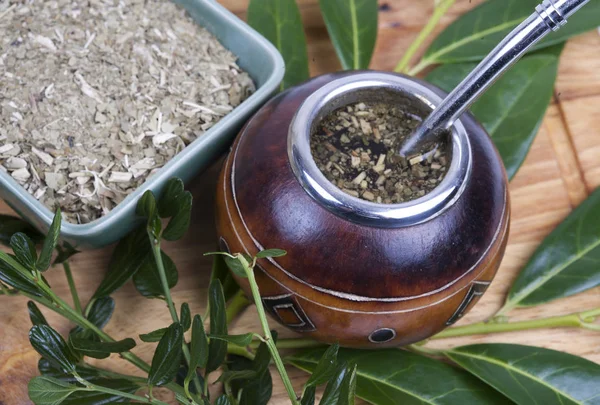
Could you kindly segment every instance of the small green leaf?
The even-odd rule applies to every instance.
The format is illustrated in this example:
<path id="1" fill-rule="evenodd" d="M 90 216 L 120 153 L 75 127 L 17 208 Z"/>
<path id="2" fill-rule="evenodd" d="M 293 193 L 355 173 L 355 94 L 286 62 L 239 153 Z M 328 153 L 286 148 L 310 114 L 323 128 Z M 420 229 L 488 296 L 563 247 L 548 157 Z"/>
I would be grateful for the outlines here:
<path id="1" fill-rule="evenodd" d="M 253 337 L 253 333 L 245 333 L 247 334 L 235 335 L 216 335 L 210 334 L 209 337 L 211 339 L 216 339 L 220 340 L 240 346 L 248 346 L 252 341 Z"/>
<path id="2" fill-rule="evenodd" d="M 140 294 L 148 298 L 164 298 L 164 291 L 156 261 L 153 254 L 149 254 L 145 259 L 139 269 L 133 277 L 133 281 L 136 288 Z M 173 288 L 178 283 L 178 272 L 175 264 L 171 258 L 166 253 L 161 251 L 162 260 L 169 288 Z"/>
<path id="3" fill-rule="evenodd" d="M 48 325 L 48 323 L 44 316 L 36 305 L 33 301 L 28 301 L 27 305 L 30 319 L 33 325 Z"/>
<path id="4" fill-rule="evenodd" d="M 352 69 L 356 70 L 363 69 L 368 69 L 375 46 L 378 28 L 378 0 L 320 0 L 320 6 L 327 29 L 343 68 L 347 70 Z"/>
<path id="5" fill-rule="evenodd" d="M 467 62 L 478 61 L 482 59 L 512 30 L 519 24 L 528 17 L 539 3 L 539 0 L 488 0 L 460 17 L 443 31 L 433 42 L 427 50 L 423 58 L 423 63 L 427 64 Z M 537 50 L 564 42 L 571 37 L 596 28 L 600 19 L 600 1 L 593 0 L 579 12 L 571 17 L 568 24 L 556 32 L 550 34 L 532 48 L 531 51 Z"/>
<path id="6" fill-rule="evenodd" d="M 152 361 L 148 379 L 148 385 L 153 386 L 161 386 L 167 384 L 173 380 L 178 371 L 182 356 L 183 330 L 179 323 L 173 323 L 167 330 L 161 339 L 154 354 Z"/>
<path id="7" fill-rule="evenodd" d="M 115 342 L 101 342 L 77 337 L 77 336 L 71 335 L 70 340 L 73 349 L 85 356 L 86 356 L 98 359 L 103 359 L 109 357 L 110 353 L 120 353 L 127 352 L 134 348 L 136 344 L 134 340 L 130 338 Z"/>
<path id="8" fill-rule="evenodd" d="M 547 53 L 534 54 L 524 58 L 515 65 L 488 90 L 480 98 L 471 108 L 472 114 L 482 123 L 494 142 L 503 160 L 509 178 L 514 177 L 527 155 L 538 131 L 552 96 L 558 68 L 559 57 L 550 48 Z M 460 64 L 444 65 L 432 71 L 427 77 L 428 81 L 447 91 L 451 91 L 475 66 L 475 64 Z"/>
<path id="9" fill-rule="evenodd" d="M 222 286 L 219 280 L 214 280 L 210 283 L 209 290 L 210 316 L 210 333 L 216 335 L 227 335 L 227 325 L 225 303 Z M 227 352 L 227 342 L 216 339 L 211 339 L 209 343 L 209 354 L 205 372 L 209 373 L 217 369 L 224 362 Z"/>
<path id="10" fill-rule="evenodd" d="M 156 214 L 157 210 L 157 206 L 155 196 L 151 190 L 147 190 L 138 201 L 136 208 L 136 215 L 148 219 L 153 218 Z"/>
<path id="11" fill-rule="evenodd" d="M 295 0 L 251 0 L 248 7 L 248 23 L 271 42 L 279 51 L 282 55 L 286 65 L 284 78 L 281 87 L 282 91 L 309 79 L 308 58 L 306 40 L 300 12 Z"/>
<path id="12" fill-rule="evenodd" d="M 162 338 L 168 329 L 169 328 L 161 328 L 146 334 L 141 334 L 139 335 L 140 339 L 144 342 L 150 343 L 153 342 L 159 342 Z"/>
<path id="13" fill-rule="evenodd" d="M 354 405 L 355 403 L 356 392 L 357 376 L 357 365 L 348 366 L 347 371 L 341 386 L 339 399 L 337 403 L 340 405 Z"/>
<path id="14" fill-rule="evenodd" d="M 171 178 L 165 185 L 158 203 L 159 214 L 161 218 L 166 218 L 173 217 L 179 211 L 184 194 L 184 184 L 182 180 L 178 178 Z"/>
<path id="15" fill-rule="evenodd" d="M 109 268 L 108 272 L 95 293 L 93 298 L 109 296 L 125 284 L 138 270 L 151 252 L 151 247 L 145 227 L 139 227 L 120 241 L 114 251 L 109 264 Z"/>
<path id="16" fill-rule="evenodd" d="M 115 304 L 114 300 L 110 297 L 101 297 L 94 301 L 87 317 L 90 322 L 100 329 L 102 329 L 107 325 L 111 318 L 115 308 Z"/>
<path id="17" fill-rule="evenodd" d="M 28 383 L 28 392 L 30 400 L 36 405 L 59 405 L 72 394 L 80 389 L 77 386 L 66 383 L 54 378 L 41 376 L 43 377 L 35 377 Z"/>
<path id="18" fill-rule="evenodd" d="M 29 339 L 32 346 L 40 355 L 48 360 L 57 367 L 61 368 L 65 373 L 72 373 L 75 369 L 75 362 L 72 354 L 68 348 L 66 343 L 60 334 L 47 325 L 34 325 L 29 332 Z"/>
<path id="19" fill-rule="evenodd" d="M 53 221 L 45 238 L 43 244 L 38 260 L 36 265 L 38 270 L 42 272 L 46 271 L 50 266 L 53 253 L 57 245 L 58 239 L 60 235 L 61 221 L 61 212 L 60 208 L 57 208 Z"/>
<path id="20" fill-rule="evenodd" d="M 336 343 L 330 346 L 324 353 L 309 379 L 306 383 L 306 386 L 316 386 L 321 385 L 329 381 L 337 371 L 337 357 L 339 349 L 339 344 Z"/>
<path id="21" fill-rule="evenodd" d="M 127 404 L 123 396 L 96 391 L 78 391 L 67 399 L 62 405 L 114 405 L 119 404 L 123 405 Z M 97 378 L 91 381 L 87 377 L 86 380 L 92 382 L 96 385 L 113 390 L 133 394 L 141 388 L 137 383 L 124 379 L 119 379 Z"/>
<path id="22" fill-rule="evenodd" d="M 447 356 L 471 373 L 505 395 L 518 405 L 529 405 L 533 403 L 548 405 L 579 404 L 597 404 L 600 396 L 600 365 L 579 357 L 557 351 L 536 347 L 508 344 L 478 344 L 455 348 L 446 352 Z"/>
<path id="23" fill-rule="evenodd" d="M 35 242 L 41 242 L 45 237 L 37 231 L 33 226 L 19 218 L 6 215 L 0 215 L 0 243 L 9 246 L 11 237 L 16 233 L 20 232 L 25 234 Z"/>
<path id="24" fill-rule="evenodd" d="M 178 209 L 174 216 L 172 216 L 163 233 L 162 236 L 165 240 L 174 241 L 181 239 L 189 229 L 191 218 L 192 204 L 193 198 L 190 192 L 185 192 L 178 201 Z"/>
<path id="25" fill-rule="evenodd" d="M 17 261 L 13 257 L 3 252 L 0 252 L 0 281 L 1 281 L 13 288 L 35 296 L 43 296 L 42 292 L 36 284 L 31 280 L 23 275 L 21 271 L 17 270 L 9 261 Z"/>
<path id="26" fill-rule="evenodd" d="M 273 258 L 285 256 L 288 253 L 284 250 L 280 249 L 267 249 L 260 252 L 255 256 L 258 258 L 265 258 L 269 257 Z"/>
<path id="27" fill-rule="evenodd" d="M 267 344 L 265 342 L 261 342 L 258 348 L 255 353 L 255 357 L 252 364 L 252 369 L 256 371 L 258 375 L 268 372 L 268 368 L 271 360 L 271 354 Z M 276 330 L 271 330 L 272 341 L 276 343 L 278 338 L 278 334 Z"/>
<path id="28" fill-rule="evenodd" d="M 205 367 L 208 357 L 208 342 L 201 317 L 199 315 L 195 315 L 192 324 L 192 332 L 190 346 L 190 362 L 188 371 L 185 378 L 186 386 L 193 379 L 196 374 L 196 369 Z"/>
<path id="29" fill-rule="evenodd" d="M 314 386 L 307 386 L 305 389 L 301 399 L 301 405 L 314 405 L 315 403 L 316 386 L 312 385 Z"/>
<path id="30" fill-rule="evenodd" d="M 232 276 L 222 256 L 215 256 L 213 259 L 213 263 L 210 281 L 217 279 L 221 282 L 224 293 L 224 297 L 226 302 L 234 296 L 240 289 L 240 287 Z"/>
<path id="31" fill-rule="evenodd" d="M 62 246 L 57 246 L 56 250 L 58 253 L 53 264 L 61 264 L 65 262 L 77 253 L 81 253 L 77 249 L 67 242 L 65 241 Z"/>
<path id="32" fill-rule="evenodd" d="M 229 399 L 226 395 L 223 395 L 216 399 L 215 405 L 231 405 L 231 403 Z"/>
<path id="33" fill-rule="evenodd" d="M 237 371 L 231 370 L 227 370 L 222 373 L 216 382 L 222 383 L 226 383 L 230 382 L 234 380 L 248 380 L 252 379 L 256 377 L 256 372 L 252 370 L 243 370 Z"/>
<path id="34" fill-rule="evenodd" d="M 36 263 L 37 259 L 37 255 L 36 248 L 34 243 L 28 236 L 23 233 L 15 233 L 11 238 L 10 242 L 10 246 L 13 250 L 15 256 L 18 261 L 29 270 L 34 270 Z"/>
<path id="35" fill-rule="evenodd" d="M 239 255 L 237 255 L 236 258 L 232 258 L 228 256 L 223 256 L 223 260 L 224 260 L 228 267 L 233 273 L 239 277 L 240 277 L 246 278 L 247 277 L 245 269 L 240 259 L 244 259 Z"/>
<path id="36" fill-rule="evenodd" d="M 341 402 L 340 399 L 341 394 L 342 386 L 347 377 L 349 370 L 345 364 L 338 367 L 328 382 L 319 405 L 336 405 Z"/>
<path id="37" fill-rule="evenodd" d="M 232 389 L 234 396 L 240 395 L 239 405 L 267 405 L 272 395 L 272 380 L 270 372 L 268 370 L 268 366 L 270 359 L 270 353 L 264 343 L 261 343 L 256 353 L 255 359 L 251 361 L 243 357 L 237 356 L 229 356 L 228 361 L 229 369 L 238 371 L 249 370 L 256 372 L 256 377 L 249 380 L 236 380 L 232 381 Z"/>
<path id="38" fill-rule="evenodd" d="M 180 322 L 182 325 L 184 332 L 186 332 L 190 329 L 192 320 L 191 319 L 191 314 L 190 310 L 189 305 L 188 303 L 184 303 L 181 305 L 180 314 Z"/>

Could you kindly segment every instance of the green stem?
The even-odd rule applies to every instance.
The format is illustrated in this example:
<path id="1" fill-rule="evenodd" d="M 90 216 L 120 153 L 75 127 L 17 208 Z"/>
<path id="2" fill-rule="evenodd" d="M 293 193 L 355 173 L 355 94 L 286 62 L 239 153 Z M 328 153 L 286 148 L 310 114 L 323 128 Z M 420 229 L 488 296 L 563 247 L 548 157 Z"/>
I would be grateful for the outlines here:
<path id="1" fill-rule="evenodd" d="M 109 378 L 124 379 L 141 384 L 142 385 L 147 385 L 147 379 L 145 378 L 134 376 L 122 374 L 114 372 L 104 369 L 87 364 L 84 365 L 85 369 L 90 369 L 96 372 L 100 375 Z"/>
<path id="2" fill-rule="evenodd" d="M 255 279 L 253 269 L 248 266 L 244 266 L 245 268 L 258 314 L 265 338 L 266 343 L 289 397 L 292 404 L 295 405 L 300 405 L 297 396 L 287 373 L 283 362 L 276 347 L 275 343 L 271 334 L 268 322 L 261 298 L 258 286 Z"/>
<path id="3" fill-rule="evenodd" d="M 276 344 L 277 349 L 281 350 L 290 349 L 295 349 L 314 348 L 319 347 L 326 346 L 326 344 L 310 339 L 289 338 L 287 339 L 278 339 Z M 255 349 L 260 345 L 260 341 L 256 340 L 250 344 L 250 348 Z"/>
<path id="4" fill-rule="evenodd" d="M 137 401 L 144 403 L 159 405 L 170 405 L 162 401 L 152 398 L 147 398 L 125 392 L 112 389 L 94 384 L 87 381 L 82 378 L 77 376 L 77 380 L 87 388 L 87 390 L 101 392 L 112 395 L 119 396 Z"/>
<path id="5" fill-rule="evenodd" d="M 81 303 L 76 288 L 69 263 L 66 260 L 62 263 L 68 283 L 76 311 L 80 314 L 83 314 Z"/>
<path id="6" fill-rule="evenodd" d="M 241 288 L 234 296 L 230 301 L 230 302 L 226 309 L 226 314 L 227 324 L 230 324 L 244 309 L 248 307 L 251 303 L 245 295 Z"/>
<path id="7" fill-rule="evenodd" d="M 228 344 L 227 350 L 228 354 L 231 354 L 241 356 L 246 358 L 250 360 L 254 360 L 255 355 L 252 351 L 245 347 L 240 346 L 232 344 Z"/>
<path id="8" fill-rule="evenodd" d="M 394 70 L 399 73 L 406 73 L 409 64 L 415 54 L 428 37 L 429 37 L 441 19 L 452 5 L 454 4 L 456 0 L 442 0 L 439 4 L 435 6 L 434 11 L 428 22 L 410 46 Z M 421 66 L 422 60 L 421 63 L 417 65 L 418 69 L 417 73 L 429 65 Z M 414 75 L 413 71 L 417 68 L 413 68 L 409 74 Z"/>

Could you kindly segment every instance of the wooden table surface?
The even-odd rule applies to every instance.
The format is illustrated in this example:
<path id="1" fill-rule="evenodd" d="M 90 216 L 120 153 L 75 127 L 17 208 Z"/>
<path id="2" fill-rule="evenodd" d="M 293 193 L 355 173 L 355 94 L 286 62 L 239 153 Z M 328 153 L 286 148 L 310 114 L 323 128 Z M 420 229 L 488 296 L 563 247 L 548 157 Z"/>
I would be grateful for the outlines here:
<path id="1" fill-rule="evenodd" d="M 524 165 L 511 184 L 512 214 L 511 233 L 505 258 L 495 280 L 482 300 L 459 324 L 466 324 L 486 319 L 499 308 L 511 283 L 530 255 L 543 238 L 600 183 L 600 115 L 597 111 L 600 104 L 600 35 L 594 31 L 571 40 L 563 53 L 553 102 Z M 203 252 L 214 250 L 213 200 L 218 164 L 201 176 L 190 186 L 194 194 L 193 226 L 184 240 L 166 245 L 166 250 L 178 265 L 180 277 L 173 294 L 175 303 L 189 302 L 193 313 L 204 313 L 211 261 L 202 256 Z M 30 327 L 25 298 L 0 296 L 0 405 L 27 405 L 27 381 L 36 374 L 37 354 L 30 346 L 26 336 Z M 433 1 L 383 0 L 379 22 L 379 39 L 371 68 L 391 71 L 432 11 Z M 506 342 L 536 345 L 569 352 L 600 363 L 600 335 L 591 331 L 567 329 L 556 329 L 440 340 L 433 343 L 436 348 L 476 342 Z M 162 301 L 143 299 L 129 283 L 116 294 L 116 313 L 105 330 L 116 338 L 132 337 L 170 324 L 170 316 Z M 333 71 L 340 68 L 319 12 L 318 0 L 299 0 L 306 29 L 312 75 Z M 82 300 L 87 301 L 105 273 L 112 248 L 78 254 L 71 262 Z M 531 309 L 517 310 L 510 314 L 512 320 L 521 320 L 564 314 L 580 310 L 600 307 L 600 288 Z M 250 308 L 233 324 L 233 331 L 259 331 L 255 309 Z M 64 297 L 69 298 L 69 291 L 62 270 L 56 269 L 47 273 L 54 290 Z M 481 1 L 459 0 L 442 21 L 441 28 Z M 138 374 L 136 368 L 114 356 L 101 364 L 125 373 Z M 271 404 L 289 403 L 278 376 L 274 375 L 275 386 Z M 224 4 L 243 19 L 248 0 L 220 0 Z M 69 324 L 48 311 L 44 311 L 52 325 L 64 334 L 70 329 Z M 133 350 L 144 359 L 151 360 L 153 345 L 143 344 Z M 289 369 L 294 383 L 299 388 L 305 378 L 305 373 Z M 277 328 L 283 337 L 292 337 L 293 333 Z M 6 205 L 0 204 L 1 213 L 10 213 Z"/>

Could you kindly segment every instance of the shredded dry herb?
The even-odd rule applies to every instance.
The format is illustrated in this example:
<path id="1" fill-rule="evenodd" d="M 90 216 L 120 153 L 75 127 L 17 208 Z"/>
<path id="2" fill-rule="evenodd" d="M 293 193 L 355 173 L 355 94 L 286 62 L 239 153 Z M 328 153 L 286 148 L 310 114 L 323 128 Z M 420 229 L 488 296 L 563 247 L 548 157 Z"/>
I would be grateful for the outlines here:
<path id="1" fill-rule="evenodd" d="M 417 199 L 432 191 L 444 178 L 450 161 L 446 143 L 442 144 L 429 153 L 405 160 L 396 153 L 403 141 L 420 122 L 420 118 L 409 114 L 396 106 L 382 103 L 356 103 L 336 110 L 324 117 L 311 136 L 311 150 L 318 167 L 331 182 L 348 194 L 368 201 L 386 204 L 400 203 Z"/>
<path id="2" fill-rule="evenodd" d="M 200 136 L 245 99 L 255 89 L 252 79 L 236 65 L 236 57 L 228 51 L 209 33 L 195 23 L 182 8 L 167 0 L 0 1 L 0 164 L 0 168 L 6 171 L 28 191 L 49 208 L 60 206 L 67 220 L 77 223 L 87 223 L 107 213 L 175 155 Z"/>

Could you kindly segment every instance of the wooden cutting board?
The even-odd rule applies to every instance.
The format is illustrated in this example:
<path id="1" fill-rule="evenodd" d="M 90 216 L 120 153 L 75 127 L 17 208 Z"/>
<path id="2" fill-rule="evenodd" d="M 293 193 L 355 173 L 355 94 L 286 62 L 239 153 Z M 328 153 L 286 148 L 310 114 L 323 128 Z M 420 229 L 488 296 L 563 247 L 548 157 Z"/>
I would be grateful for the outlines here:
<path id="1" fill-rule="evenodd" d="M 511 234 L 507 252 L 497 277 L 483 299 L 459 324 L 465 324 L 483 320 L 493 314 L 500 306 L 510 285 L 530 255 L 543 238 L 600 183 L 600 54 L 600 35 L 594 31 L 571 40 L 563 53 L 553 102 L 525 163 L 511 184 L 512 214 Z M 180 280 L 172 295 L 176 303 L 189 302 L 193 313 L 204 313 L 210 261 L 202 256 L 203 252 L 214 250 L 213 200 L 218 164 L 195 181 L 191 186 L 194 196 L 193 226 L 184 240 L 166 245 L 166 249 L 179 267 Z M 26 299 L 0 296 L 0 405 L 31 404 L 27 397 L 27 381 L 36 374 L 38 356 L 28 343 L 27 335 L 30 325 L 26 309 Z M 371 68 L 391 71 L 432 12 L 433 1 L 389 0 L 380 2 L 379 39 Z M 440 340 L 431 344 L 439 348 L 478 342 L 506 342 L 536 345 L 568 352 L 600 363 L 600 334 L 584 330 L 554 329 Z M 115 294 L 117 310 L 106 330 L 116 338 L 132 337 L 170 324 L 170 316 L 162 301 L 143 299 L 130 284 Z M 318 8 L 318 0 L 299 0 L 309 45 L 310 72 L 315 75 L 340 69 Z M 105 273 L 112 248 L 78 254 L 72 261 L 77 286 L 84 302 L 90 297 Z M 531 309 L 513 311 L 510 319 L 521 320 L 565 314 L 580 310 L 600 307 L 600 288 L 583 294 Z M 260 331 L 255 310 L 250 307 L 233 325 L 233 332 Z M 481 1 L 459 0 L 443 19 L 439 30 Z M 61 269 L 48 272 L 48 278 L 54 289 L 65 298 L 69 297 L 68 287 Z M 139 374 L 133 366 L 115 356 L 102 362 L 103 366 L 125 373 Z M 248 0 L 221 0 L 223 4 L 244 19 Z M 276 405 L 289 403 L 278 377 L 274 374 L 275 387 L 271 403 Z M 69 331 L 69 324 L 45 310 L 51 323 L 62 333 Z M 153 345 L 143 344 L 134 352 L 146 360 L 151 360 Z M 298 391 L 306 377 L 304 373 L 290 368 L 290 373 Z M 293 337 L 292 333 L 277 327 L 283 337 Z M 1 203 L 0 212 L 9 214 L 11 210 Z"/>

